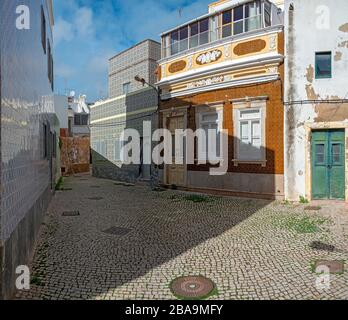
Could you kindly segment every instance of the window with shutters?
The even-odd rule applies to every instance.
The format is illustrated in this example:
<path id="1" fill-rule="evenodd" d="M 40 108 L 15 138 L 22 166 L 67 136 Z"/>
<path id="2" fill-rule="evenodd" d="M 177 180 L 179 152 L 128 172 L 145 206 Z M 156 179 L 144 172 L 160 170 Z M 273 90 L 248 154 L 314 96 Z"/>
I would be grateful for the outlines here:
<path id="1" fill-rule="evenodd" d="M 199 142 L 197 146 L 198 154 L 198 160 L 216 160 L 220 159 L 221 155 L 221 133 L 223 126 L 223 109 L 217 110 L 214 109 L 213 111 L 203 112 L 199 112 L 198 117 L 199 124 L 199 128 L 205 130 L 205 144 L 199 144 Z M 216 140 L 209 139 L 209 134 L 214 135 Z"/>
<path id="2" fill-rule="evenodd" d="M 235 150 L 234 161 L 237 165 L 239 163 L 237 162 L 256 163 L 262 162 L 264 166 L 266 162 L 265 134 L 266 110 L 266 101 L 262 102 L 259 101 L 251 103 L 251 107 L 247 107 L 245 103 L 235 107 L 234 116 L 234 120 Z"/>

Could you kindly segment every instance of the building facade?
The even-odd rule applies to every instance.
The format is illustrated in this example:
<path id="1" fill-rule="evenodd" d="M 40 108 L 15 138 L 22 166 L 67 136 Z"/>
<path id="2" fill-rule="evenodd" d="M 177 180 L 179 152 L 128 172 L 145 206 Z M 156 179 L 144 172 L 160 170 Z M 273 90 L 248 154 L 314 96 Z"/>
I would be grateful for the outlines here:
<path id="1" fill-rule="evenodd" d="M 68 121 L 68 125 L 69 135 L 71 136 L 90 137 L 90 109 L 87 104 L 85 95 L 81 95 L 77 98 L 73 97 L 70 97 L 71 101 L 73 101 L 69 104 Z"/>
<path id="2" fill-rule="evenodd" d="M 90 161 L 91 157 L 90 142 L 90 112 L 89 107 L 86 102 L 86 95 L 81 95 L 76 99 L 73 91 L 70 96 L 64 95 L 55 95 L 54 98 L 56 112 L 61 124 L 59 143 L 60 147 L 60 159 L 61 173 L 64 175 L 68 175 L 80 173 L 86 173 L 90 171 Z"/>
<path id="3" fill-rule="evenodd" d="M 285 183 L 286 197 L 290 200 L 298 201 L 300 197 L 310 200 L 323 199 L 348 200 L 348 90 L 347 86 L 348 52 L 348 2 L 344 0 L 331 1 L 327 0 L 320 1 L 310 0 L 302 1 L 294 0 L 285 2 L 286 63 L 285 100 L 286 115 L 285 120 Z"/>
<path id="4" fill-rule="evenodd" d="M 210 5 L 208 14 L 166 32 L 162 34 L 162 58 L 159 63 L 159 80 L 158 84 L 162 91 L 161 99 L 160 126 L 171 130 L 173 136 L 176 129 L 208 130 L 213 129 L 219 133 L 223 129 L 228 131 L 228 155 L 224 155 L 224 161 L 228 161 L 228 171 L 225 175 L 213 176 L 209 174 L 210 165 L 191 164 L 187 165 L 178 164 L 164 165 L 162 175 L 163 185 L 173 185 L 186 189 L 274 199 L 282 199 L 284 195 L 284 160 L 283 127 L 284 119 L 282 95 L 284 48 L 283 15 L 282 10 L 269 1 L 232 1 L 219 1 Z M 195 159 L 199 158 L 200 150 L 195 146 Z"/>
<path id="5" fill-rule="evenodd" d="M 144 86 L 139 82 L 135 81 L 135 77 L 139 76 L 147 81 L 152 86 L 156 81 L 157 60 L 160 60 L 160 44 L 151 40 L 146 40 L 123 52 L 110 59 L 109 64 L 109 97 L 107 100 L 98 102 L 91 106 L 91 136 L 93 172 L 94 176 L 129 182 L 134 182 L 140 179 L 149 180 L 151 173 L 151 165 L 122 165 L 121 160 L 121 134 L 126 128 L 138 130 L 141 136 L 141 142 L 149 140 L 143 134 L 143 125 L 144 121 L 151 121 L 152 127 L 152 133 L 157 127 L 157 117 L 156 112 L 158 108 L 158 96 L 156 91 L 150 86 L 146 84 Z"/>
<path id="6" fill-rule="evenodd" d="M 48 204 L 52 196 L 59 173 L 56 171 L 57 143 L 59 132 L 59 122 L 55 114 L 52 94 L 54 86 L 53 82 L 52 31 L 54 22 L 52 4 L 51 0 L 29 0 L 24 2 L 17 0 L 2 0 L 0 4 L 0 35 L 1 111 L 1 182 L 0 243 L 0 294 L 2 298 L 9 298 L 15 292 L 16 268 L 29 263 L 38 231 Z"/>

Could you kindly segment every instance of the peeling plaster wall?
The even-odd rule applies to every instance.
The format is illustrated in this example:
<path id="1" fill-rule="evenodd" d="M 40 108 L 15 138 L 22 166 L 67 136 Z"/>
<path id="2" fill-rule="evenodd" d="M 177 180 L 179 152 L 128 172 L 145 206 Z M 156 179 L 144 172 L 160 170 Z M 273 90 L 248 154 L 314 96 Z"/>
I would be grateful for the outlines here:
<path id="1" fill-rule="evenodd" d="M 298 200 L 301 195 L 311 199 L 310 173 L 310 133 L 312 128 L 336 128 L 338 123 L 340 128 L 348 127 L 348 104 L 337 103 L 333 104 L 325 103 L 308 103 L 308 100 L 329 100 L 348 99 L 348 14 L 348 0 L 342 0 L 305 0 L 285 0 L 285 34 L 286 38 L 285 85 L 284 91 L 285 101 L 285 187 L 286 197 L 290 200 Z M 332 79 L 315 79 L 315 53 L 332 51 Z M 292 102 L 307 101 L 303 104 Z M 289 10 L 292 3 L 294 10 Z"/>

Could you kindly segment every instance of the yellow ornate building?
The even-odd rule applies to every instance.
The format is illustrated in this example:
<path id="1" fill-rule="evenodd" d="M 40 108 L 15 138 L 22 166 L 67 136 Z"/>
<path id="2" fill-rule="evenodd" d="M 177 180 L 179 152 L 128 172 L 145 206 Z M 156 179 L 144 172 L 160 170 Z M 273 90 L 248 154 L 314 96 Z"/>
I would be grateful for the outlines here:
<path id="1" fill-rule="evenodd" d="M 231 0 L 222 0 L 209 5 L 208 13 L 162 34 L 162 58 L 159 63 L 158 84 L 162 91 L 161 112 L 160 119 L 163 127 L 170 128 L 174 135 L 175 129 L 204 129 L 227 130 L 229 135 L 229 146 L 228 173 L 223 176 L 209 177 L 209 165 L 166 165 L 163 171 L 163 184 L 176 186 L 195 190 L 231 193 L 269 198 L 280 198 L 284 197 L 283 174 L 283 119 L 282 86 L 284 50 L 283 35 L 283 14 L 281 9 L 271 2 L 266 0 L 249 1 Z"/>

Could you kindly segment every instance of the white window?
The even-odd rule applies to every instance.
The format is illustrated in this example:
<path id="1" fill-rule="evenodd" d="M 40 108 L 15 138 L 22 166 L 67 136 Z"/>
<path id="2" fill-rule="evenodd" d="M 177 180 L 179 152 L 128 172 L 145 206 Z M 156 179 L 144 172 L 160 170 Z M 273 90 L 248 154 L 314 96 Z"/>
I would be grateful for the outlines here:
<path id="1" fill-rule="evenodd" d="M 101 141 L 97 143 L 97 149 L 98 149 L 97 151 L 102 157 L 107 158 L 107 142 L 105 141 Z"/>
<path id="2" fill-rule="evenodd" d="M 120 161 L 122 160 L 121 153 L 122 148 L 123 144 L 124 143 L 120 140 L 116 140 L 114 143 L 114 160 L 116 161 Z"/>
<path id="3" fill-rule="evenodd" d="M 205 139 L 206 137 L 205 145 L 198 143 L 198 160 L 215 160 L 219 159 L 222 153 L 221 150 L 221 132 L 223 128 L 223 109 L 217 110 L 214 109 L 214 111 L 204 112 L 200 112 L 198 116 L 199 122 L 199 129 L 203 129 L 205 132 Z M 209 143 L 209 130 L 213 130 L 216 134 L 216 143 Z"/>
<path id="4" fill-rule="evenodd" d="M 237 160 L 248 161 L 264 161 L 264 152 L 263 148 L 264 144 L 263 129 L 264 125 L 263 114 L 263 108 L 253 108 L 251 109 L 238 109 L 236 113 L 237 113 L 237 133 L 236 131 L 237 145 L 236 143 L 237 149 L 236 151 L 237 155 Z"/>
<path id="5" fill-rule="evenodd" d="M 123 94 L 126 95 L 130 92 L 130 87 L 131 83 L 129 82 L 125 83 L 123 85 Z"/>

